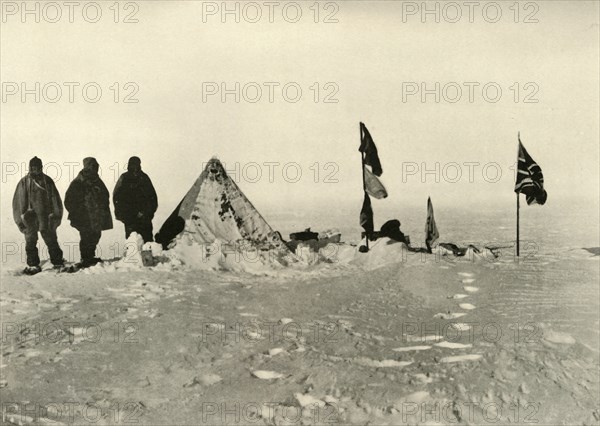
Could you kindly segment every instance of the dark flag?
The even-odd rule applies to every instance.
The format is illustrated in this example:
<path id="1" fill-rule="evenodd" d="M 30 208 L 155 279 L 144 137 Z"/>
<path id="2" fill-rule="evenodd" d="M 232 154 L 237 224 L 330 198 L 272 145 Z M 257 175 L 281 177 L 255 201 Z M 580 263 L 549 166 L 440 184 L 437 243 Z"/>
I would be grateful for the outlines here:
<path id="1" fill-rule="evenodd" d="M 373 233 L 374 229 L 373 215 L 373 211 L 371 205 L 371 201 L 369 196 L 365 191 L 364 196 L 364 200 L 362 208 L 360 214 L 360 224 L 364 229 L 368 239 Z"/>
<path id="2" fill-rule="evenodd" d="M 524 147 L 519 136 L 519 142 L 518 163 L 515 187 L 515 192 L 525 194 L 527 203 L 529 205 L 536 203 L 541 205 L 545 204 L 547 198 L 547 194 L 543 186 L 544 181 L 542 171 L 539 165 L 533 160 Z"/>
<path id="3" fill-rule="evenodd" d="M 380 161 L 378 156 L 377 149 L 371 136 L 368 130 L 362 121 L 360 124 L 361 134 L 361 142 L 359 150 L 360 152 L 365 154 L 364 164 L 371 166 L 372 171 L 374 175 L 379 177 L 382 173 L 382 169 Z"/>
<path id="4" fill-rule="evenodd" d="M 439 236 L 439 232 L 436 225 L 434 217 L 433 207 L 430 198 L 428 198 L 427 209 L 427 217 L 425 230 L 426 236 L 426 241 L 425 241 L 428 252 L 431 253 L 431 246 L 438 240 Z"/>

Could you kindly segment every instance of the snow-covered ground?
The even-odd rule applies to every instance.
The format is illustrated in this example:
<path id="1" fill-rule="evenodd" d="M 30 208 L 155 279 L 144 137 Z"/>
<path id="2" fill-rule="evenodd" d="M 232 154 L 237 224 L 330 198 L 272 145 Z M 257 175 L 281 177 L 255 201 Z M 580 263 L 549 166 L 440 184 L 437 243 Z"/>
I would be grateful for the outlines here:
<path id="1" fill-rule="evenodd" d="M 131 261 L 134 255 L 71 275 L 47 271 L 32 277 L 14 275 L 17 266 L 2 269 L 2 359 L 0 365 L 3 419 L 6 423 L 101 424 L 331 424 L 599 424 L 599 263 L 597 235 L 571 230 L 566 219 L 552 221 L 552 227 L 530 225 L 528 237 L 538 243 L 517 262 L 508 248 L 497 259 L 487 253 L 460 258 L 409 253 L 401 245 L 384 239 L 373 243 L 369 254 L 360 253 L 350 244 L 326 247 L 318 261 L 307 251 L 299 258 L 267 260 L 241 256 L 194 262 L 190 253 L 173 256 L 151 269 Z M 483 217 L 477 222 L 482 238 L 503 233 L 504 223 Z M 513 232 L 507 220 L 506 235 Z"/>

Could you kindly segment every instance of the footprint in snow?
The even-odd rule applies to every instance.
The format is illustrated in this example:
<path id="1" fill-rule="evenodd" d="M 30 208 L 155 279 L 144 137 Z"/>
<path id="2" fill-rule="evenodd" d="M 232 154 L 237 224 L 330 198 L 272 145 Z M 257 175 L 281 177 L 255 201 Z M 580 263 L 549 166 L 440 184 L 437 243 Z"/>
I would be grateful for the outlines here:
<path id="1" fill-rule="evenodd" d="M 431 349 L 431 346 L 424 345 L 421 345 L 417 346 L 402 347 L 391 349 L 396 352 L 416 351 L 426 350 Z"/>
<path id="2" fill-rule="evenodd" d="M 460 303 L 459 306 L 462 309 L 468 310 L 472 310 L 476 308 L 475 306 L 469 303 Z"/>
<path id="3" fill-rule="evenodd" d="M 256 340 L 256 341 L 261 340 L 262 334 L 261 332 L 257 332 L 253 330 L 244 330 L 244 337 L 251 341 Z"/>
<path id="4" fill-rule="evenodd" d="M 431 383 L 433 382 L 433 378 L 430 377 L 423 373 L 418 373 L 414 375 L 414 377 L 419 383 L 426 384 Z"/>
<path id="5" fill-rule="evenodd" d="M 283 378 L 285 376 L 283 374 L 272 371 L 262 370 L 256 370 L 251 372 L 252 375 L 260 379 L 266 380 L 277 379 Z"/>
<path id="6" fill-rule="evenodd" d="M 471 278 L 467 279 L 463 279 L 462 282 L 464 284 L 469 284 L 474 282 L 476 280 L 474 279 Z"/>
<path id="7" fill-rule="evenodd" d="M 311 406 L 325 407 L 326 403 L 325 401 L 316 398 L 308 394 L 295 393 L 294 396 L 300 405 L 302 407 Z"/>
<path id="8" fill-rule="evenodd" d="M 576 340 L 570 335 L 566 333 L 557 332 L 552 330 L 544 330 L 543 339 L 547 341 L 552 343 L 565 344 L 570 345 L 576 343 Z"/>
<path id="9" fill-rule="evenodd" d="M 404 397 L 401 401 L 399 402 L 404 403 L 407 401 L 411 403 L 421 403 L 428 399 L 430 396 L 429 392 L 425 391 L 418 391 Z"/>
<path id="10" fill-rule="evenodd" d="M 458 275 L 465 277 L 473 277 L 474 275 L 473 273 L 463 272 L 459 272 Z"/>
<path id="11" fill-rule="evenodd" d="M 439 319 L 453 319 L 461 317 L 467 315 L 467 314 L 463 312 L 461 313 L 439 313 L 434 315 L 434 318 Z"/>
<path id="12" fill-rule="evenodd" d="M 355 363 L 363 366 L 380 368 L 399 367 L 405 367 L 413 363 L 409 361 L 399 361 L 391 359 L 382 360 L 382 361 L 370 359 L 365 357 L 362 357 L 355 360 Z"/>
<path id="13" fill-rule="evenodd" d="M 183 387 L 192 387 L 198 385 L 209 386 L 217 383 L 223 380 L 218 374 L 209 373 L 199 377 L 198 376 L 194 377 L 192 381 L 183 385 Z"/>
<path id="14" fill-rule="evenodd" d="M 455 342 L 449 342 L 443 341 L 445 342 L 436 343 L 435 346 L 451 349 L 461 349 L 468 348 L 472 347 L 472 344 L 463 344 Z"/>
<path id="15" fill-rule="evenodd" d="M 456 294 L 452 296 L 448 296 L 449 299 L 462 299 L 468 297 L 468 295 L 464 294 Z"/>
<path id="16" fill-rule="evenodd" d="M 453 323 L 452 326 L 454 328 L 457 330 L 462 331 L 466 331 L 472 328 L 471 327 L 471 326 L 465 323 Z"/>
<path id="17" fill-rule="evenodd" d="M 441 358 L 440 362 L 445 363 L 461 362 L 466 361 L 473 361 L 478 360 L 482 358 L 482 355 L 478 354 L 468 354 L 466 355 L 453 356 L 445 357 Z"/>
<path id="18" fill-rule="evenodd" d="M 406 337 L 406 341 L 411 342 L 424 342 L 422 343 L 434 341 L 439 341 L 443 340 L 443 336 L 439 335 L 425 335 L 419 336 L 407 335 Z"/>
<path id="19" fill-rule="evenodd" d="M 479 291 L 479 289 L 478 287 L 468 286 L 464 286 L 463 289 L 468 292 L 475 292 Z"/>

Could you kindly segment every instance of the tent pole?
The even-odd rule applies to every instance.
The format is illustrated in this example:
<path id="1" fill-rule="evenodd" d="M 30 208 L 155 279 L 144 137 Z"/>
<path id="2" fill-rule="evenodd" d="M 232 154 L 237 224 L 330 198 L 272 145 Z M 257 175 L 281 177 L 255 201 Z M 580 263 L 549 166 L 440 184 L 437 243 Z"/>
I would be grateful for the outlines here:
<path id="1" fill-rule="evenodd" d="M 366 193 L 365 175 L 364 170 L 364 153 L 361 153 L 361 165 L 363 184 L 363 191 L 365 195 Z M 369 239 L 367 231 L 365 229 L 365 237 L 367 251 L 369 248 Z"/>
<path id="2" fill-rule="evenodd" d="M 517 195 L 516 213 L 516 256 L 519 257 L 520 255 L 520 251 L 519 230 L 519 212 L 520 204 L 519 193 L 515 194 Z"/>

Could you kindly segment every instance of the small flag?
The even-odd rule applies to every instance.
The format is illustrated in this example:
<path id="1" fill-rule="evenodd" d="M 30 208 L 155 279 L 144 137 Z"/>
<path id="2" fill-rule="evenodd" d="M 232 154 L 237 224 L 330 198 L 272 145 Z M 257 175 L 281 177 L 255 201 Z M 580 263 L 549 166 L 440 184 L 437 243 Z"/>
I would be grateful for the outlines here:
<path id="1" fill-rule="evenodd" d="M 425 229 L 426 237 L 426 245 L 428 252 L 431 252 L 431 246 L 438 240 L 439 236 L 439 232 L 436 225 L 434 217 L 433 207 L 430 198 L 428 198 L 427 209 L 427 217 Z"/>
<path id="2" fill-rule="evenodd" d="M 368 238 L 373 234 L 374 228 L 373 216 L 373 212 L 369 195 L 365 191 L 364 196 L 364 200 L 362 208 L 360 214 L 360 225 L 363 227 Z"/>
<path id="3" fill-rule="evenodd" d="M 544 190 L 543 185 L 544 181 L 542 171 L 539 165 L 533 160 L 524 147 L 519 136 L 519 144 L 518 161 L 517 174 L 514 192 L 525 194 L 527 203 L 528 205 L 535 204 L 544 205 L 547 199 L 547 192 Z"/>
<path id="4" fill-rule="evenodd" d="M 388 194 L 384 186 L 380 180 L 365 166 L 363 166 L 364 170 L 365 184 L 365 191 L 370 195 L 377 199 L 381 199 L 386 198 Z"/>
<path id="5" fill-rule="evenodd" d="M 371 136 L 368 130 L 362 121 L 360 124 L 361 134 L 361 142 L 359 150 L 360 152 L 365 154 L 364 164 L 371 166 L 372 171 L 374 175 L 379 177 L 382 173 L 382 169 L 380 161 L 378 155 L 377 149 Z"/>

